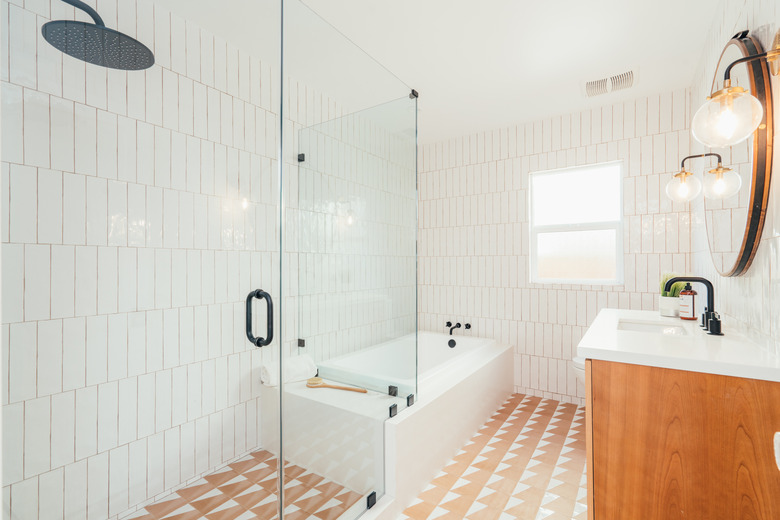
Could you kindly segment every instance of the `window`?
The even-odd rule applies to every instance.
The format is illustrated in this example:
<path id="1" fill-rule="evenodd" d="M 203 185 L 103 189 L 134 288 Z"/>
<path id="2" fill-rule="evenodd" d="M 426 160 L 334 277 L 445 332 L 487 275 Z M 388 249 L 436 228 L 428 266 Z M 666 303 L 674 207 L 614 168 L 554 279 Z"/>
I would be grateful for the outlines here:
<path id="1" fill-rule="evenodd" d="M 531 173 L 530 178 L 530 257 L 531 281 L 535 283 L 578 284 L 621 284 L 623 279 L 622 184 L 621 162 L 612 162 L 586 166 Z"/>

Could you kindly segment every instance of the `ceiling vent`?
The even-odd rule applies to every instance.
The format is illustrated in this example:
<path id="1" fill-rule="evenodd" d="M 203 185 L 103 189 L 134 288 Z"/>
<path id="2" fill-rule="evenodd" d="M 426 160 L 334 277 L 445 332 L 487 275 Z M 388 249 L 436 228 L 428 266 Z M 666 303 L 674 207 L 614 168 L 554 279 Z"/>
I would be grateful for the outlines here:
<path id="1" fill-rule="evenodd" d="M 596 80 L 585 82 L 585 94 L 588 98 L 610 93 L 615 91 L 628 89 L 634 85 L 635 79 L 635 73 L 632 69 L 625 72 L 613 75 Z"/>

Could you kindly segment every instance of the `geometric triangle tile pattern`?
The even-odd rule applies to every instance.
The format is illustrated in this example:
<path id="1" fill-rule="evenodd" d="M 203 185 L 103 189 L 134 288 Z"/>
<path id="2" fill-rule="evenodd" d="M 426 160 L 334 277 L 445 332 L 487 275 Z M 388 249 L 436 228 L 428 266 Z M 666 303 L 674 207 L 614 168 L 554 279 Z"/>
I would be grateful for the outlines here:
<path id="1" fill-rule="evenodd" d="M 440 472 L 401 515 L 402 520 L 440 519 L 445 520 L 502 520 L 506 519 L 551 520 L 585 520 L 587 516 L 585 425 L 585 408 L 571 404 L 514 393 Z"/>
<path id="2" fill-rule="evenodd" d="M 131 520 L 252 520 L 256 519 L 271 520 L 278 518 L 277 503 L 277 470 L 278 460 L 270 452 L 260 450 L 230 464 L 218 472 L 206 476 L 189 486 L 178 490 L 167 498 L 146 507 Z M 363 496 L 304 469 L 288 463 L 285 468 L 285 519 L 298 520 L 336 520 Z"/>

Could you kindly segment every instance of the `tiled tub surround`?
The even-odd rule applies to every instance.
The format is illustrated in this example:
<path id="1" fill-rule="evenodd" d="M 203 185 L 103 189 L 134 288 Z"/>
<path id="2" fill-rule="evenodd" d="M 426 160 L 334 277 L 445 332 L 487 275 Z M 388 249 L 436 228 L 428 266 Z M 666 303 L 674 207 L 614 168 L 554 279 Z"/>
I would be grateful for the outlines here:
<path id="1" fill-rule="evenodd" d="M 39 27 L 47 20 L 77 18 L 75 10 L 59 1 L 2 1 L 2 127 L 3 479 L 4 517 L 17 518 L 114 518 L 259 446 L 259 381 L 253 377 L 262 355 L 243 338 L 244 296 L 259 287 L 278 297 L 278 260 L 276 162 L 278 116 L 273 113 L 278 83 L 269 66 L 145 0 L 100 1 L 99 10 L 106 23 L 152 46 L 158 63 L 147 71 L 123 72 L 87 65 L 59 52 L 42 40 Z"/>
<path id="2" fill-rule="evenodd" d="M 780 357 L 780 155 L 780 133 L 777 128 L 780 117 L 780 77 L 771 76 L 771 85 L 774 98 L 774 119 L 775 123 L 774 156 L 769 202 L 760 245 L 749 271 L 741 277 L 724 278 L 718 275 L 710 256 L 705 225 L 703 200 L 699 199 L 692 207 L 692 260 L 694 272 L 710 279 L 715 287 L 716 307 L 724 317 L 724 330 L 731 326 L 740 326 L 745 328 L 769 351 Z M 765 49 L 770 47 L 774 33 L 780 26 L 780 7 L 777 2 L 726 0 L 720 5 L 702 58 L 698 63 L 697 81 L 692 90 L 691 110 L 695 111 L 704 101 L 709 92 L 716 65 L 723 48 L 732 35 L 744 29 L 749 29 L 752 36 L 757 37 Z M 698 142 L 692 141 L 692 154 L 705 151 Z"/>
<path id="3" fill-rule="evenodd" d="M 691 228 L 687 204 L 672 203 L 664 194 L 665 183 L 679 168 L 679 160 L 690 152 L 689 91 L 680 90 L 647 97 L 423 146 L 420 169 L 419 271 L 420 289 L 420 329 L 441 331 L 448 320 L 472 323 L 471 334 L 515 345 L 515 391 L 583 404 L 584 393 L 568 367 L 580 338 L 601 308 L 652 309 L 657 306 L 658 282 L 661 272 L 690 272 Z M 621 285 L 607 286 L 531 284 L 529 280 L 528 179 L 530 172 L 616 160 L 623 162 L 624 248 L 625 282 Z"/>

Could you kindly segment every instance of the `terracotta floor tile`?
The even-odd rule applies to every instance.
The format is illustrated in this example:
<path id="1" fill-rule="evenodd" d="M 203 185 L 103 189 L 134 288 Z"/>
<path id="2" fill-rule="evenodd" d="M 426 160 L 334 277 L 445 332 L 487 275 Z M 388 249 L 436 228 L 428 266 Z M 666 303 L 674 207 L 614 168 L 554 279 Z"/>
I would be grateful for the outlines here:
<path id="1" fill-rule="evenodd" d="M 218 507 L 230 500 L 230 497 L 224 494 L 221 494 L 197 500 L 191 503 L 192 507 L 204 514 L 211 512 Z"/>
<path id="2" fill-rule="evenodd" d="M 264 505 L 252 508 L 250 511 L 256 515 L 258 519 L 267 519 L 272 520 L 278 518 L 278 506 L 276 502 L 272 502 Z"/>
<path id="3" fill-rule="evenodd" d="M 520 519 L 535 519 L 540 512 L 550 520 L 558 517 L 570 519 L 573 515 L 577 495 L 580 491 L 585 453 L 584 421 L 577 421 L 580 408 L 572 404 L 559 405 L 556 401 L 514 394 L 503 404 L 445 469 L 443 475 L 438 476 L 431 482 L 435 486 L 417 496 L 422 502 L 407 509 L 403 515 L 414 520 L 427 519 L 433 512 L 436 516 L 443 510 L 448 512 L 435 518 L 466 518 L 470 520 L 490 520 L 508 516 Z M 459 496 L 442 504 L 450 493 Z"/>
<path id="4" fill-rule="evenodd" d="M 350 491 L 337 495 L 335 499 L 341 502 L 348 508 L 355 504 L 363 495 Z"/>
<path id="5" fill-rule="evenodd" d="M 273 494 L 266 490 L 262 489 L 257 491 L 252 491 L 235 497 L 232 499 L 243 507 L 248 510 L 254 507 L 262 501 Z"/>
<path id="6" fill-rule="evenodd" d="M 204 479 L 217 487 L 233 479 L 240 474 L 232 470 L 222 472 L 213 474 L 205 476 Z"/>
<path id="7" fill-rule="evenodd" d="M 161 518 L 187 504 L 187 500 L 183 498 L 174 499 L 150 505 L 145 508 L 154 518 Z"/>
<path id="8" fill-rule="evenodd" d="M 245 513 L 247 510 L 240 506 L 234 506 L 228 508 L 205 515 L 208 520 L 234 520 Z"/>
<path id="9" fill-rule="evenodd" d="M 203 518 L 201 513 L 196 510 L 195 511 L 191 511 L 176 515 L 165 517 L 165 520 L 197 520 Z"/>
<path id="10" fill-rule="evenodd" d="M 346 508 L 342 506 L 336 506 L 331 508 L 319 511 L 314 513 L 313 517 L 323 520 L 337 520 L 346 509 Z"/>
<path id="11" fill-rule="evenodd" d="M 408 516 L 414 520 L 426 520 L 436 507 L 436 504 L 426 503 L 428 502 L 424 502 L 415 505 L 408 508 L 404 511 L 404 515 Z"/>
<path id="12" fill-rule="evenodd" d="M 254 485 L 256 485 L 253 482 L 247 479 L 246 479 L 230 484 L 226 484 L 218 488 L 221 492 L 231 497 L 235 497 L 242 493 Z"/>

